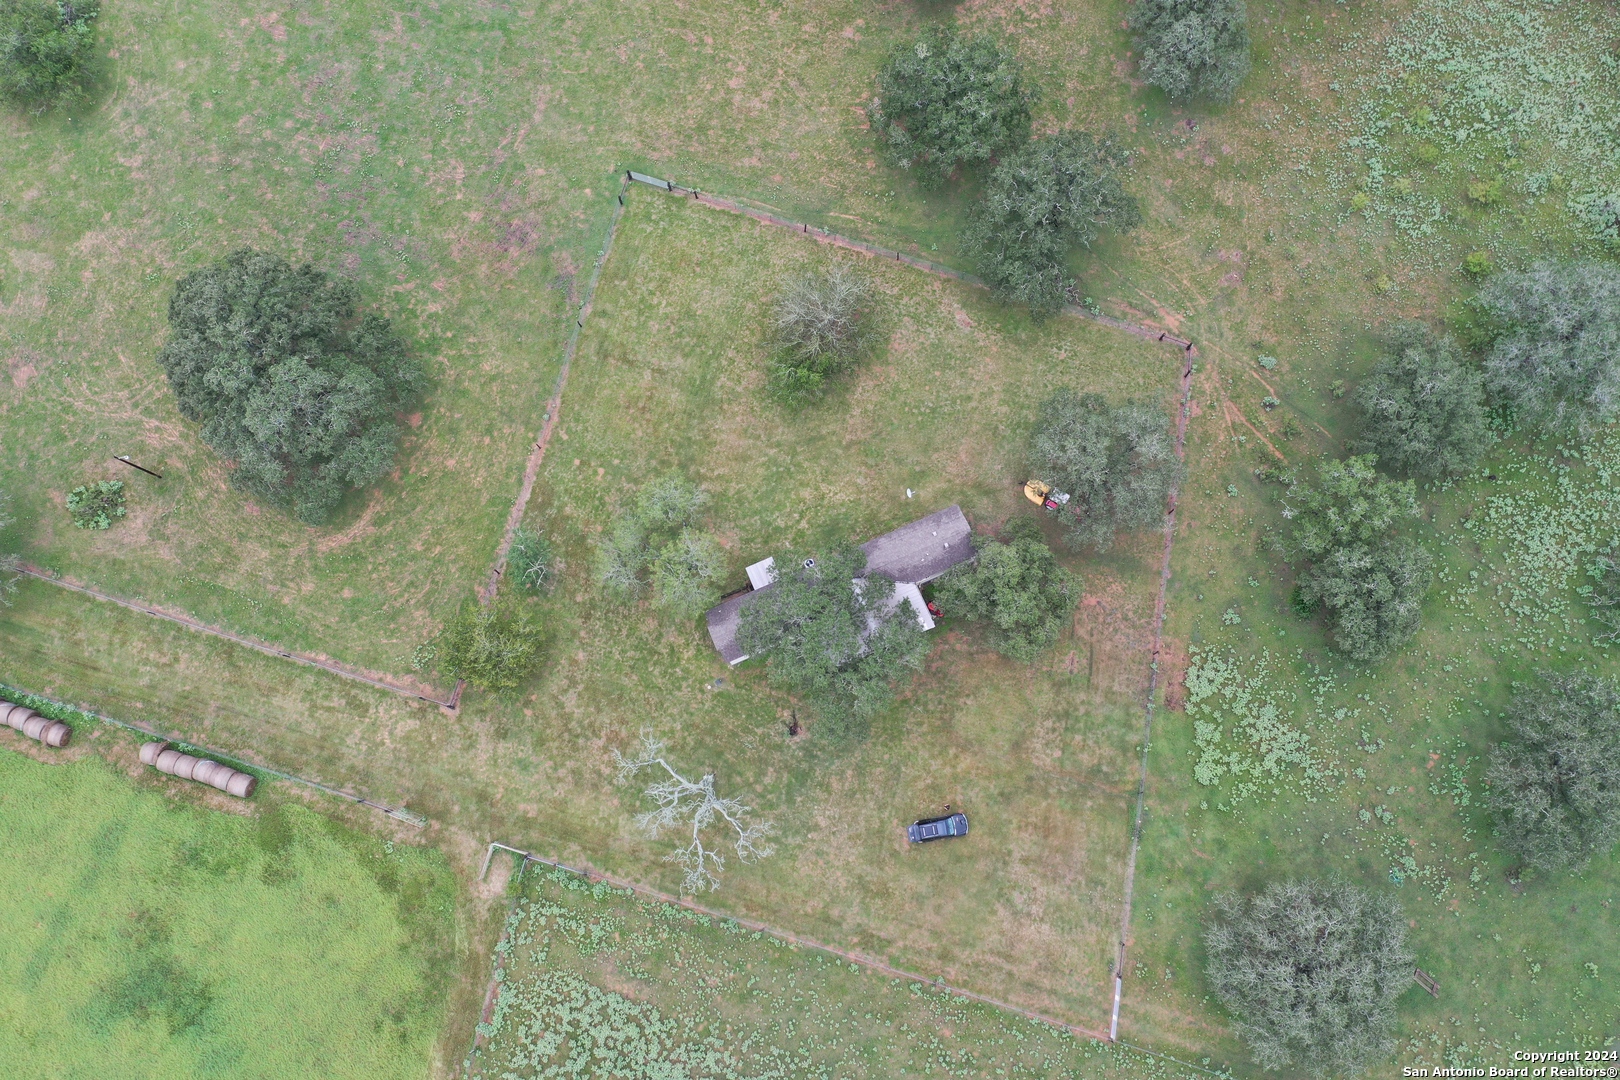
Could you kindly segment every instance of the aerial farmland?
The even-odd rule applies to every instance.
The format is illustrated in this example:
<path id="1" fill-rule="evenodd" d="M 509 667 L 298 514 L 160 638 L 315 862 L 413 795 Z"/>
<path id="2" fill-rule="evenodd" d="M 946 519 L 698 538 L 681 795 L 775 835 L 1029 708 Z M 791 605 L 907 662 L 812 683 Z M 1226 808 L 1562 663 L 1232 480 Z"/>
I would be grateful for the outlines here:
<path id="1" fill-rule="evenodd" d="M 0 894 L 0 1073 L 35 1078 L 1111 1078 L 1620 1075 L 1620 480 L 1620 78 L 1605 4 L 1516 0 L 960 0 L 208 5 L 131 0 L 0 0 Z"/>

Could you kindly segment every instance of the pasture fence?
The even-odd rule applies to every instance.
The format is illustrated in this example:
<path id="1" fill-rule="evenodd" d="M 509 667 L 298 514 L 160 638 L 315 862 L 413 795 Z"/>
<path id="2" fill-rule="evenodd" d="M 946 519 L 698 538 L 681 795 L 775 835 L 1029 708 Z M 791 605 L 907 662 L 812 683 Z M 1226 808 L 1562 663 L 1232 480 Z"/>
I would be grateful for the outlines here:
<path id="1" fill-rule="evenodd" d="M 169 611 L 136 601 L 118 597 L 28 564 L 19 564 L 17 568 L 24 575 L 143 614 L 182 626 L 190 630 L 227 640 L 269 656 L 285 659 L 316 668 L 390 692 L 447 708 L 454 708 L 454 697 L 443 699 L 354 670 L 324 659 L 293 651 L 209 624 L 185 614 Z"/>
<path id="2" fill-rule="evenodd" d="M 786 229 L 817 241 L 902 263 L 934 275 L 983 288 L 989 288 L 982 279 L 937 262 L 890 247 L 880 246 L 804 222 L 794 221 L 761 204 L 735 197 L 719 196 L 636 171 L 626 170 L 626 182 L 635 182 L 718 209 L 743 215 L 757 221 Z M 1198 354 L 1191 341 L 1161 329 L 1111 317 L 1078 305 L 1068 304 L 1062 308 L 1063 312 L 1123 331 L 1146 340 L 1172 345 L 1191 355 Z"/>
<path id="3" fill-rule="evenodd" d="M 515 889 L 530 862 L 578 876 L 591 883 L 602 882 L 654 900 L 767 935 L 797 947 L 819 951 L 893 978 L 908 981 L 1022 1016 L 1027 1019 L 1095 1041 L 1110 1042 L 1142 1054 L 1211 1076 L 1228 1077 L 1225 1073 L 1122 1040 L 1108 1034 L 1068 1022 L 945 982 L 942 976 L 932 978 L 887 964 L 873 957 L 841 949 L 761 922 L 703 906 L 684 896 L 677 896 L 591 868 L 579 868 L 499 842 L 490 842 L 479 878 L 484 879 L 497 848 L 520 857 L 520 865 L 506 886 L 514 894 L 506 926 L 510 927 L 510 915 L 522 895 Z M 492 974 L 479 1023 L 486 1022 L 502 980 L 499 974 Z M 472 1059 L 483 1038 L 479 1031 L 465 1060 L 464 1071 L 469 1073 Z M 498 951 L 493 969 L 497 972 L 503 969 L 502 956 Z M 500 941 L 505 941 L 509 930 L 504 929 Z"/>
<path id="4" fill-rule="evenodd" d="M 42 715 L 67 722 L 78 720 L 104 724 L 170 743 L 184 752 L 217 759 L 252 775 L 275 778 L 306 786 L 332 796 L 377 810 L 394 819 L 420 829 L 426 826 L 427 818 L 403 807 L 393 807 L 329 785 L 216 750 L 142 723 L 120 720 L 81 706 L 71 705 L 0 681 L 0 696 L 14 703 L 26 705 Z"/>

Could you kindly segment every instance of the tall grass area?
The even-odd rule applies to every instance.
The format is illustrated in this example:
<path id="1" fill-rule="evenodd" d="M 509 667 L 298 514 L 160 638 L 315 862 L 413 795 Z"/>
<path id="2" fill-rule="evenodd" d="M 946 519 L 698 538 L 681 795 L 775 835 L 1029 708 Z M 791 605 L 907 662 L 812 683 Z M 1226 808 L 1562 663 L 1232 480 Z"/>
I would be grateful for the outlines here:
<path id="1" fill-rule="evenodd" d="M 411 1078 L 423 1076 L 443 1017 L 444 994 L 452 966 L 454 887 L 441 856 L 354 834 L 295 803 L 266 809 L 252 817 L 183 805 L 128 779 L 96 756 L 52 766 L 0 749 L 0 890 L 7 898 L 0 916 L 0 1060 L 11 1077 L 276 1077 Z"/>
<path id="2" fill-rule="evenodd" d="M 500 955 L 500 989 L 490 1022 L 482 1025 L 470 1075 L 476 1078 L 580 1075 L 677 1076 L 708 1080 L 745 1076 L 762 1080 L 892 1080 L 899 1077 L 1118 1078 L 1192 1078 L 1200 1071 L 1002 1011 L 924 984 L 901 980 L 739 926 L 533 864 L 518 884 Z"/>

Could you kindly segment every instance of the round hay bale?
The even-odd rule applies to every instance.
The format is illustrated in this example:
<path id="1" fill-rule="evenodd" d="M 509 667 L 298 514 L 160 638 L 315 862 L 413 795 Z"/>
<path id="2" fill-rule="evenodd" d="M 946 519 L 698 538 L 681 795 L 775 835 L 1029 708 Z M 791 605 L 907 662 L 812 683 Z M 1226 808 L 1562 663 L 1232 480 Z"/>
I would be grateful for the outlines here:
<path id="1" fill-rule="evenodd" d="M 48 746 L 58 748 L 66 747 L 71 739 L 72 731 L 71 727 L 62 721 L 53 721 L 44 731 L 42 741 Z"/>
<path id="2" fill-rule="evenodd" d="M 52 722 L 48 718 L 33 714 L 28 717 L 24 722 L 22 729 L 23 734 L 30 739 L 40 740 L 45 729 Z"/>
<path id="3" fill-rule="evenodd" d="M 180 778 L 189 780 L 193 779 L 195 767 L 200 763 L 200 759 L 192 755 L 186 754 L 180 754 L 174 762 L 172 774 Z"/>
<path id="4" fill-rule="evenodd" d="M 139 755 L 141 763 L 150 766 L 155 766 L 159 754 L 168 748 L 168 742 L 159 740 L 146 742 L 141 745 Z"/>
<path id="5" fill-rule="evenodd" d="M 201 759 L 193 770 L 191 779 L 200 783 L 216 786 L 215 779 L 221 770 L 229 770 L 226 766 L 208 759 Z"/>
<path id="6" fill-rule="evenodd" d="M 36 715 L 33 710 L 25 706 L 13 706 L 6 717 L 7 724 L 14 729 L 21 731 L 24 725 L 29 718 Z"/>
<path id="7" fill-rule="evenodd" d="M 162 773 L 173 775 L 177 760 L 185 755 L 174 749 L 169 748 L 161 751 L 154 761 L 154 767 Z"/>
<path id="8" fill-rule="evenodd" d="M 228 793 L 230 781 L 240 774 L 237 770 L 221 765 L 213 774 L 208 783 L 219 790 Z"/>
<path id="9" fill-rule="evenodd" d="M 14 711 L 21 710 L 25 707 L 10 702 L 0 701 L 0 723 L 5 723 L 9 725 L 9 716 Z"/>
<path id="10" fill-rule="evenodd" d="M 228 794 L 240 798 L 247 798 L 251 796 L 256 787 L 257 779 L 249 774 L 234 771 L 227 784 L 224 789 Z"/>

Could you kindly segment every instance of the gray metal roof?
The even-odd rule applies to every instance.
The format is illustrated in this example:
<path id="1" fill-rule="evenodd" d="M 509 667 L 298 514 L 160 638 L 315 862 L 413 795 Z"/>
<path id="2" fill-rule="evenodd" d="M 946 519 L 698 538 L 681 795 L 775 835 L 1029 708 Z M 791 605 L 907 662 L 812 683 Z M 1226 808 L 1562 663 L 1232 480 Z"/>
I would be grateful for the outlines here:
<path id="1" fill-rule="evenodd" d="M 970 525 L 957 504 L 891 531 L 861 546 L 867 557 L 867 572 L 880 574 L 898 582 L 926 583 L 936 578 L 952 567 L 973 557 Z"/>
<path id="2" fill-rule="evenodd" d="M 867 554 L 867 573 L 879 574 L 900 583 L 923 584 L 936 578 L 952 567 L 973 557 L 970 525 L 957 504 L 873 539 L 860 548 Z M 731 597 L 707 612 L 706 619 L 711 638 L 716 648 L 729 665 L 734 665 L 748 658 L 737 641 L 741 609 L 766 589 L 757 589 Z"/>

